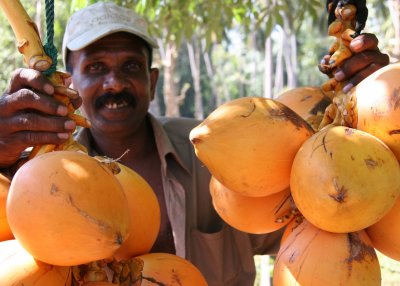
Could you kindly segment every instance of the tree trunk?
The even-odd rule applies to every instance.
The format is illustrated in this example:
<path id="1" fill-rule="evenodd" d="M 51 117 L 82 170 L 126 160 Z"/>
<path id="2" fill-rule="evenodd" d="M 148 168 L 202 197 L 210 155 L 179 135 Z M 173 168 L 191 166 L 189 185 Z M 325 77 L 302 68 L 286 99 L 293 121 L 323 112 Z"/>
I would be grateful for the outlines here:
<path id="1" fill-rule="evenodd" d="M 177 85 L 175 79 L 175 75 L 177 59 L 177 48 L 175 42 L 170 42 L 166 45 L 165 52 L 165 59 L 163 60 L 164 72 L 164 77 L 163 94 L 165 106 L 165 116 L 170 117 L 180 117 L 179 102 L 177 92 Z"/>
<path id="2" fill-rule="evenodd" d="M 246 96 L 246 92 L 245 83 L 246 85 L 245 73 L 243 65 L 240 65 L 239 68 L 238 88 L 239 92 L 239 97 L 244 97 Z"/>
<path id="3" fill-rule="evenodd" d="M 289 34 L 290 32 L 285 31 L 284 35 L 283 47 L 284 53 L 285 65 L 287 77 L 287 82 L 286 86 L 291 89 L 295 87 L 296 85 L 296 79 L 294 63 L 292 61 L 293 54 L 292 53 L 292 49 L 295 47 L 292 47 L 292 43 L 291 38 L 293 37 Z"/>
<path id="4" fill-rule="evenodd" d="M 285 33 L 283 29 L 279 30 L 278 51 L 276 57 L 275 75 L 273 92 L 273 96 L 272 98 L 276 97 L 282 90 L 283 88 L 283 79 L 284 81 L 283 72 L 283 50 L 285 46 L 285 41 L 286 41 L 285 37 Z"/>
<path id="5" fill-rule="evenodd" d="M 291 89 L 297 86 L 297 79 L 296 75 L 297 65 L 296 67 L 297 62 L 296 53 L 297 53 L 296 40 L 293 29 L 290 24 L 290 20 L 288 15 L 285 13 L 283 14 L 284 20 L 284 53 L 285 63 L 287 78 L 287 88 Z"/>
<path id="6" fill-rule="evenodd" d="M 298 85 L 298 79 L 297 75 L 298 67 L 297 62 L 298 64 L 297 51 L 297 43 L 296 34 L 292 31 L 290 36 L 291 56 L 291 63 L 293 75 L 292 79 L 293 81 L 291 84 L 293 88 L 297 87 Z"/>
<path id="7" fill-rule="evenodd" d="M 218 93 L 217 91 L 216 80 L 214 69 L 214 67 L 210 56 L 210 52 L 206 51 L 203 53 L 203 57 L 208 77 L 210 81 L 210 85 L 212 94 L 213 101 L 213 105 L 211 108 L 212 110 L 221 104 L 221 97 Z"/>
<path id="8" fill-rule="evenodd" d="M 249 53 L 251 56 L 250 60 L 251 62 L 251 66 L 250 77 L 249 81 L 250 89 L 252 95 L 262 96 L 261 91 L 256 88 L 257 86 L 258 88 L 259 78 L 259 60 L 260 62 L 258 55 L 259 55 L 257 45 L 257 32 L 258 32 L 256 28 L 255 20 L 252 20 L 251 30 L 252 30 L 250 37 L 249 49 Z"/>
<path id="9" fill-rule="evenodd" d="M 273 65 L 272 63 L 273 59 L 272 42 L 271 37 L 267 37 L 265 40 L 265 46 L 264 75 L 264 97 L 269 98 L 273 98 L 272 91 Z"/>
<path id="10" fill-rule="evenodd" d="M 190 67 L 193 81 L 194 89 L 194 117 L 201 120 L 204 119 L 204 112 L 202 100 L 201 86 L 200 77 L 200 60 L 201 50 L 199 42 L 197 40 L 193 40 L 194 46 L 191 42 L 187 42 L 187 46 L 189 57 Z"/>

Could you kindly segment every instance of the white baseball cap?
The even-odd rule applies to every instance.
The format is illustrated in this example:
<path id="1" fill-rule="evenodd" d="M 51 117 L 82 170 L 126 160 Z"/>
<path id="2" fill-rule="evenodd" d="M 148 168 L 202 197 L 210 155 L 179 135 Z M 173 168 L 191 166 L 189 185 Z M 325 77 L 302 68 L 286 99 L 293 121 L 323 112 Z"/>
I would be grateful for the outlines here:
<path id="1" fill-rule="evenodd" d="M 62 54 L 64 65 L 66 64 L 67 49 L 73 51 L 79 50 L 108 35 L 118 32 L 127 32 L 135 35 L 141 38 L 148 43 L 151 48 L 159 48 L 156 42 L 149 34 L 147 28 L 147 24 L 144 18 L 136 13 L 132 10 L 119 6 L 111 2 L 98 2 L 80 10 L 71 16 L 67 24 L 65 33 L 63 39 L 62 50 Z"/>

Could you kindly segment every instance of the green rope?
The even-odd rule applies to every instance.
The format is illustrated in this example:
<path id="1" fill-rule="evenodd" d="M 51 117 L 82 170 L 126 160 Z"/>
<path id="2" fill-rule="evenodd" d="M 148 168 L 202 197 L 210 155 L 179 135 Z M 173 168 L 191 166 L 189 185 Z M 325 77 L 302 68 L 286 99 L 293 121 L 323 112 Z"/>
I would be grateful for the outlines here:
<path id="1" fill-rule="evenodd" d="M 53 41 L 54 37 L 54 0 L 45 0 L 45 4 L 46 24 L 46 40 L 44 46 L 44 50 L 48 56 L 52 59 L 52 64 L 48 70 L 44 71 L 45 76 L 49 76 L 56 71 L 57 63 L 57 50 L 55 46 Z"/>

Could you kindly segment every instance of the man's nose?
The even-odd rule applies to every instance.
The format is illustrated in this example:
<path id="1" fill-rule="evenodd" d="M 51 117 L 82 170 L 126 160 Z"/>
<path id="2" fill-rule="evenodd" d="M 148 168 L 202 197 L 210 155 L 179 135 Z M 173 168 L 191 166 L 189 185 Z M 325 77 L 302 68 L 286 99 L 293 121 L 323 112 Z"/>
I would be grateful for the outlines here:
<path id="1" fill-rule="evenodd" d="M 103 84 L 103 89 L 107 91 L 120 91 L 127 87 L 128 86 L 128 82 L 127 78 L 121 71 L 115 70 L 110 70 L 110 71 L 105 77 Z"/>

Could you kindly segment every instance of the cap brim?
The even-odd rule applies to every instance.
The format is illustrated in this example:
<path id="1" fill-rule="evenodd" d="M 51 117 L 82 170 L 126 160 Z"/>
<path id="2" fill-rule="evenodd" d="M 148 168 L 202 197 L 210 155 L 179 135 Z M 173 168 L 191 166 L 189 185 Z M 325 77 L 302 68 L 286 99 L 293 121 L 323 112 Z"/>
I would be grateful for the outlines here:
<path id="1" fill-rule="evenodd" d="M 88 46 L 93 43 L 99 39 L 111 34 L 118 32 L 125 32 L 130 33 L 137 36 L 141 38 L 145 41 L 153 48 L 159 48 L 155 40 L 143 34 L 139 31 L 133 28 L 119 25 L 109 25 L 106 27 L 98 27 L 95 29 L 89 30 L 74 39 L 67 44 L 67 49 L 74 51 L 79 50 Z"/>

